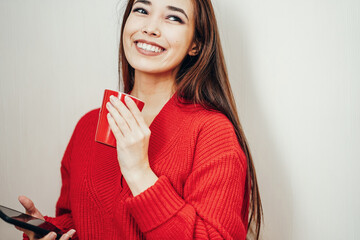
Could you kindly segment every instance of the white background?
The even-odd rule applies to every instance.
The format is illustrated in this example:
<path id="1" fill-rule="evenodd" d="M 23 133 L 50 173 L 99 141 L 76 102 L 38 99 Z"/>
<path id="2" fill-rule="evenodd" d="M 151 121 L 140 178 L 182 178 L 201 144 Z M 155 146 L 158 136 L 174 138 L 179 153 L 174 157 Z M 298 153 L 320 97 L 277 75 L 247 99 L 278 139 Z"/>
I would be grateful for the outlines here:
<path id="1" fill-rule="evenodd" d="M 356 0 L 273 0 L 245 1 L 215 0 L 214 4 L 233 89 L 236 98 L 241 119 L 253 153 L 263 203 L 265 220 L 263 238 L 272 240 L 343 239 L 360 239 L 360 190 L 359 186 L 360 152 L 360 2 Z M 60 189 L 60 163 L 63 153 L 76 123 L 84 113 L 100 106 L 104 88 L 117 89 L 117 53 L 122 4 L 117 0 L 0 0 L 0 203 L 21 210 L 17 197 L 22 194 L 30 196 L 44 214 L 54 215 L 55 205 Z M 12 226 L 0 221 L 0 239 L 20 239 L 21 235 Z"/>

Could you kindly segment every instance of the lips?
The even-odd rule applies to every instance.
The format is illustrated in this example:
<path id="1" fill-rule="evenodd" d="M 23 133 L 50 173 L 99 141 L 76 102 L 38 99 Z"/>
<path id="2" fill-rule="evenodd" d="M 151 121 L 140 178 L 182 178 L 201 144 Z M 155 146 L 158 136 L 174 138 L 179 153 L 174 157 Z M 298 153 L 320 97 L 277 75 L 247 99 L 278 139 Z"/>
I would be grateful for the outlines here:
<path id="1" fill-rule="evenodd" d="M 155 43 L 143 40 L 138 40 L 134 42 L 136 43 L 135 44 L 138 49 L 144 51 L 151 53 L 155 53 L 156 54 L 161 53 L 165 51 L 165 48 Z"/>

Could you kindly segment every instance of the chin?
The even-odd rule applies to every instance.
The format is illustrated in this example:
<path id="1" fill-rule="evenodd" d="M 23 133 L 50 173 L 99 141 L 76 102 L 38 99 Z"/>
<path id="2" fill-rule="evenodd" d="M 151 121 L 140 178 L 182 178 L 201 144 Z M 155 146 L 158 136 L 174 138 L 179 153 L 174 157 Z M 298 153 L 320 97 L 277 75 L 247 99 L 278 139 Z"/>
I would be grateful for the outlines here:
<path id="1" fill-rule="evenodd" d="M 133 64 L 129 62 L 130 65 L 137 71 L 150 74 L 160 74 L 171 71 L 171 69 L 165 68 L 159 68 L 159 62 L 158 64 L 151 62 L 153 63 L 137 63 Z"/>

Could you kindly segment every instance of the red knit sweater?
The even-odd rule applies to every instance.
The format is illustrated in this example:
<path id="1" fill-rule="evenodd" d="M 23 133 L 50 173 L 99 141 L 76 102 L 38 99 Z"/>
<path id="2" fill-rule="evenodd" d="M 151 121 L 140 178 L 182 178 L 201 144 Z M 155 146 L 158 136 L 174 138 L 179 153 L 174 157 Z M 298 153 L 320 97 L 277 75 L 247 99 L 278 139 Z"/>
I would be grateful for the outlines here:
<path id="1" fill-rule="evenodd" d="M 247 167 L 246 158 L 238 143 L 233 127 L 229 120 L 221 113 L 207 110 L 197 105 L 180 103 L 174 95 L 166 104 L 150 126 L 151 134 L 149 146 L 149 159 L 151 168 L 159 178 L 154 185 L 139 195 L 134 197 L 121 174 L 117 157 L 116 149 L 96 142 L 94 140 L 99 110 L 93 110 L 80 119 L 76 127 L 63 157 L 61 170 L 62 180 L 61 194 L 57 203 L 55 218 L 45 217 L 48 221 L 65 231 L 73 228 L 77 230 L 75 239 L 103 240 L 122 239 L 169 239 L 173 240 L 198 239 L 245 239 L 247 230 L 248 198 L 245 193 L 245 186 Z"/>

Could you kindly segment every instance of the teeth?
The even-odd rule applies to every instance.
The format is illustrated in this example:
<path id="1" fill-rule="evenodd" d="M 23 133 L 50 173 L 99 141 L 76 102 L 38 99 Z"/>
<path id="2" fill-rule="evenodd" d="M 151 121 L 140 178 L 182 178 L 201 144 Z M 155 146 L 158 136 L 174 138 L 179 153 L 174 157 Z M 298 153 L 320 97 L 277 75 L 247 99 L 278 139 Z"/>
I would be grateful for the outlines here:
<path id="1" fill-rule="evenodd" d="M 148 44 L 139 42 L 138 41 L 137 46 L 140 48 L 144 50 L 158 53 L 162 52 L 163 50 L 161 48 Z"/>

